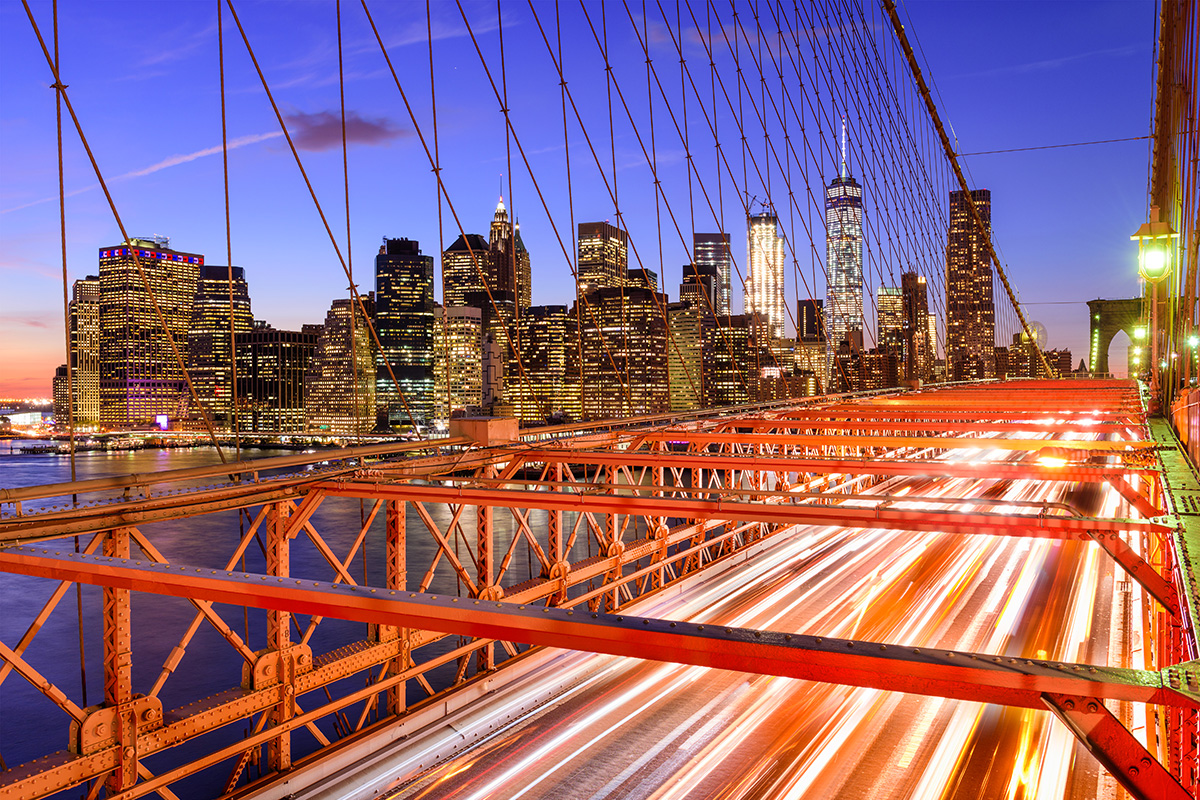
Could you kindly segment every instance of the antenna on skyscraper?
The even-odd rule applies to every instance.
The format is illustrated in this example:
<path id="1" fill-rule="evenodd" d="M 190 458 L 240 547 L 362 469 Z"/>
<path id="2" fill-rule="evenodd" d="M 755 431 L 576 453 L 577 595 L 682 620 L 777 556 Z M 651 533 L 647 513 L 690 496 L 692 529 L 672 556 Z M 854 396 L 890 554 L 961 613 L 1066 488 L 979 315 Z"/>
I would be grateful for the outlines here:
<path id="1" fill-rule="evenodd" d="M 842 134 L 841 157 L 841 171 L 840 175 L 843 179 L 847 177 L 847 127 L 845 114 L 842 117 Z"/>

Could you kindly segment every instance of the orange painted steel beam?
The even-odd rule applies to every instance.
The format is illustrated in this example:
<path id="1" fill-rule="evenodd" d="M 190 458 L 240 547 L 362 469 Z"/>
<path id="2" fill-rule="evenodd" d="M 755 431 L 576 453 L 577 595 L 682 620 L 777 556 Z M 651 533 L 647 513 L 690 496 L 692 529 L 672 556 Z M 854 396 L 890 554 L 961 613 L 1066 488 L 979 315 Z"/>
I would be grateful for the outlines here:
<path id="1" fill-rule="evenodd" d="M 879 474 L 982 479 L 1102 482 L 1137 474 L 1149 478 L 1159 475 L 1152 469 L 1067 464 L 1062 467 L 1050 467 L 1028 462 L 969 462 L 932 460 L 856 459 L 829 459 L 794 457 L 745 456 L 669 451 L 659 453 L 619 451 L 576 451 L 553 449 L 511 451 L 507 458 L 519 458 L 528 463 L 563 463 L 593 465 L 614 464 L 671 468 L 731 470 L 742 469 L 775 472 L 837 474 Z M 404 473 L 403 464 L 398 472 Z"/>
<path id="2" fill-rule="evenodd" d="M 662 430 L 645 433 L 646 440 L 708 444 L 767 444 L 815 447 L 820 446 L 867 447 L 889 448 L 912 447 L 943 449 L 996 449 L 1018 451 L 1035 451 L 1048 447 L 1097 452 L 1123 451 L 1127 449 L 1150 449 L 1156 446 L 1154 442 L 1144 441 L 1119 442 L 1087 440 L 983 438 L 951 437 L 810 435 L 743 433 L 715 433 L 691 431 Z"/>
<path id="3" fill-rule="evenodd" d="M 408 442 L 361 446 L 321 451 L 315 454 L 300 454 L 234 462 L 203 467 L 193 467 L 142 474 L 132 474 L 26 487 L 0 488 L 0 503 L 7 503 L 117 489 L 139 489 L 160 484 L 209 478 L 226 480 L 235 475 L 255 474 L 259 472 L 308 465 L 316 462 L 391 455 L 440 447 L 470 444 L 471 440 L 465 437 L 436 440 L 436 444 L 429 442 Z M 344 469 L 350 472 L 359 467 L 351 466 Z M 253 486 L 243 482 L 242 486 Z"/>
<path id="4" fill-rule="evenodd" d="M 0 522 L 0 544 L 19 541 L 26 542 L 105 530 L 209 513 L 215 511 L 246 507 L 295 497 L 301 493 L 305 484 L 329 478 L 329 474 L 317 473 L 309 477 L 266 484 L 221 487 L 155 496 L 148 500 L 118 501 L 93 506 L 26 514 L 18 517 L 8 517 Z"/>
<path id="5" fill-rule="evenodd" d="M 1017 410 L 1001 408 L 979 410 L 975 408 L 967 409 L 955 409 L 949 406 L 936 407 L 922 406 L 908 409 L 892 406 L 884 407 L 865 404 L 845 405 L 834 405 L 774 412 L 763 417 L 795 418 L 800 419 L 812 417 L 820 418 L 825 416 L 848 417 L 890 418 L 895 417 L 971 419 L 1025 419 L 1036 418 L 1040 415 L 1061 416 L 1061 412 L 1042 410 Z M 1130 417 L 1130 412 L 1101 409 L 1092 409 L 1087 412 L 1086 417 L 1100 421 L 1124 419 Z M 1135 416 L 1144 416 L 1139 412 Z"/>
<path id="6" fill-rule="evenodd" d="M 1137 800 L 1194 800 L 1193 796 L 1176 779 L 1101 702 L 1090 698 L 1073 697 L 1047 693 L 1044 698 L 1045 705 L 1066 725 L 1108 771 Z"/>
<path id="7" fill-rule="evenodd" d="M 1093 534 L 1091 537 L 1122 566 L 1131 577 L 1136 581 L 1175 618 L 1181 618 L 1180 598 L 1175 585 L 1164 577 L 1116 533 L 1109 534 Z"/>
<path id="8" fill-rule="evenodd" d="M 776 430 L 801 430 L 814 429 L 860 431 L 876 431 L 880 430 L 909 431 L 999 432 L 1054 433 L 1119 433 L 1127 427 L 1116 423 L 1083 423 L 1075 422 L 1053 423 L 1040 423 L 1024 421 L 968 422 L 935 420 L 917 421 L 905 419 L 879 420 L 840 420 L 825 418 L 809 418 L 801 419 L 789 418 L 789 421 L 753 419 L 722 420 L 722 428 L 748 429 L 754 433 Z"/>
<path id="9" fill-rule="evenodd" d="M 405 483 L 385 484 L 362 481 L 334 481 L 317 484 L 314 488 L 333 496 L 466 504 L 471 505 L 572 511 L 582 513 L 657 516 L 693 519 L 714 519 L 781 524 L 926 531 L 966 534 L 1022 535 L 1044 538 L 1086 539 L 1090 532 L 1148 531 L 1168 534 L 1172 528 L 1149 521 L 943 511 L 910 510 L 879 506 L 867 507 L 732 502 L 614 494 L 591 494 L 545 491 L 520 491 Z"/>
<path id="10" fill-rule="evenodd" d="M 32 547 L 13 547 L 0 551 L 0 567 L 9 572 L 264 609 L 431 630 L 460 635 L 894 691 L 1041 709 L 1043 692 L 1200 709 L 1200 693 L 1172 686 L 1165 673 L 998 656 L 698 624 L 461 598 L 171 565 L 137 565 L 126 559 L 96 557 Z"/>

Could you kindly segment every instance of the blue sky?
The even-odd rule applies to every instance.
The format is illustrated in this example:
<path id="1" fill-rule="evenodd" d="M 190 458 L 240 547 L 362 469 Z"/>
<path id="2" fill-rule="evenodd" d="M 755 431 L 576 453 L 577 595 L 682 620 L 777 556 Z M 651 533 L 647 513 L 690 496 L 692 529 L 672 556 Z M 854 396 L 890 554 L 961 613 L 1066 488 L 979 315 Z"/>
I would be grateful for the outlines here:
<path id="1" fill-rule="evenodd" d="M 211 265 L 226 263 L 215 2 L 63 2 L 59 8 L 63 78 L 130 234 L 168 234 L 175 249 L 204 254 Z M 909 2 L 901 7 L 936 84 L 939 107 L 964 153 L 1146 135 L 1151 111 L 1154 4 L 1147 2 Z M 612 202 L 578 124 L 567 126 L 573 179 L 568 195 L 558 79 L 536 23 L 554 40 L 554 4 L 502 4 L 510 114 L 537 185 L 512 144 L 510 171 L 499 105 L 454 3 L 437 2 L 432 16 L 440 158 L 451 201 L 467 232 L 485 232 L 501 188 L 520 220 L 533 263 L 534 303 L 570 303 L 574 292 L 564 250 L 571 251 L 569 199 L 576 222 L 615 218 Z M 973 185 L 992 189 L 995 238 L 1029 315 L 1047 325 L 1050 344 L 1086 357 L 1088 299 L 1137 294 L 1131 233 L 1144 219 L 1148 145 L 1144 140 L 1084 147 L 966 157 Z M 0 371 L 0 396 L 45 396 L 64 349 L 52 79 L 20 3 L 0 3 L 6 46 L 0 53 Z M 284 329 L 322 320 L 331 299 L 344 294 L 347 281 L 228 12 L 225 36 L 233 263 L 245 267 L 256 316 Z M 357 282 L 370 289 L 372 261 L 383 236 L 415 238 L 432 255 L 460 232 L 446 203 L 439 237 L 436 186 L 423 148 L 359 5 L 346 2 L 342 12 L 349 134 L 351 245 Z M 326 2 L 243 2 L 235 4 L 342 251 L 346 252 L 334 5 Z M 615 145 L 611 149 L 603 67 L 588 21 L 578 6 L 563 2 L 563 44 L 569 84 L 606 175 L 616 160 L 617 195 L 642 261 L 675 297 L 686 253 L 661 202 L 661 257 L 652 180 L 642 150 L 615 96 Z M 97 249 L 119 242 L 120 234 L 68 120 L 65 141 L 69 279 L 96 272 Z M 421 126 L 432 147 L 425 4 L 376 2 L 370 8 Z M 655 107 L 655 144 L 660 176 L 681 229 L 716 228 L 697 186 L 688 207 L 685 151 L 662 104 Z M 641 3 L 608 3 L 610 61 L 636 117 L 644 119 L 647 96 L 644 56 L 629 19 L 642 26 Z M 678 58 L 654 2 L 646 29 L 655 64 L 672 93 L 680 82 Z M 463 3 L 499 87 L 499 30 L 494 3 Z M 809 130 L 813 184 L 817 185 L 834 171 L 832 132 Z M 735 189 L 724 179 L 720 200 L 738 259 L 744 261 L 742 209 Z M 825 246 L 811 247 L 798 224 L 791 241 L 807 274 Z M 684 53 L 707 90 L 707 60 L 696 37 L 688 35 Z M 740 172 L 730 117 L 717 115 L 732 165 Z M 50 4 L 32 4 L 45 36 L 50 36 Z M 713 161 L 711 138 L 695 147 L 697 163 Z M 703 124 L 693 101 L 688 128 L 697 142 Z M 710 195 L 716 205 L 715 171 L 707 165 Z M 588 3 L 588 17 L 599 26 L 599 5 Z M 702 26 L 704 4 L 692 2 Z M 684 6 L 683 28 L 693 27 Z"/>

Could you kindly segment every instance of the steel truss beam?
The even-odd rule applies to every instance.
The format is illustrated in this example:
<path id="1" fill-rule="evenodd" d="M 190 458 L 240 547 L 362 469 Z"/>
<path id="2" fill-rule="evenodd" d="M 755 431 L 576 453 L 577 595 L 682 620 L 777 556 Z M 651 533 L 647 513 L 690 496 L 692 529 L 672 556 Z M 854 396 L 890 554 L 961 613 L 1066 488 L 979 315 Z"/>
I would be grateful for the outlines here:
<path id="1" fill-rule="evenodd" d="M 717 430 L 744 429 L 757 433 L 772 431 L 820 429 L 825 430 L 869 431 L 931 431 L 1023 433 L 1097 433 L 1105 434 L 1126 432 L 1130 426 L 1109 422 L 1086 423 L 1072 422 L 1042 422 L 1028 420 L 959 422 L 937 418 L 915 419 L 900 417 L 889 419 L 838 419 L 838 414 L 826 416 L 813 416 L 780 420 L 765 420 L 761 418 L 723 419 Z"/>
<path id="2" fill-rule="evenodd" d="M 334 496 L 449 503 L 512 508 L 530 508 L 595 513 L 725 520 L 764 523 L 926 531 L 966 534 L 996 534 L 1084 540 L 1094 532 L 1115 533 L 1134 530 L 1168 534 L 1172 528 L 1150 521 L 946 511 L 911 510 L 879 505 L 871 507 L 827 506 L 808 504 L 757 503 L 616 494 L 599 494 L 563 491 L 524 491 L 400 483 L 381 483 L 348 480 L 317 483 L 312 489 Z M 584 491 L 588 484 L 574 484 Z"/>
<path id="3" fill-rule="evenodd" d="M 1170 773 L 1136 738 L 1103 703 L 1096 699 L 1047 693 L 1043 698 L 1045 704 L 1087 748 L 1118 782 L 1137 800 L 1188 800 L 1193 797 Z"/>
<path id="4" fill-rule="evenodd" d="M 693 444 L 758 444 L 803 447 L 838 447 L 901 448 L 910 447 L 940 449 L 994 449 L 1016 451 L 1038 451 L 1044 448 L 1052 447 L 1090 453 L 1117 453 L 1128 450 L 1149 450 L 1155 446 L 1153 442 L 1084 440 L 945 437 L 813 435 L 746 433 L 716 433 L 688 430 L 657 430 L 645 433 L 645 441 L 683 442 Z"/>
<path id="5" fill-rule="evenodd" d="M 858 459 L 829 459 L 798 456 L 731 455 L 672 451 L 654 452 L 622 450 L 617 451 L 573 450 L 539 448 L 503 451 L 495 456 L 504 460 L 520 459 L 528 463 L 561 463 L 595 465 L 661 466 L 667 468 L 760 470 L 766 472 L 833 474 L 896 475 L 1006 480 L 1022 479 L 1048 481 L 1087 482 L 1109 482 L 1135 475 L 1156 479 L 1158 470 L 1112 466 L 1089 466 L 1070 464 L 1060 468 L 1045 466 L 1030 462 L 971 462 L 938 460 Z M 384 469 L 385 474 L 410 475 L 410 471 L 400 464 L 398 470 Z"/>
<path id="6" fill-rule="evenodd" d="M 463 598 L 432 595 L 173 565 L 136 565 L 127 559 L 98 557 L 31 547 L 12 547 L 0 552 L 0 563 L 10 572 L 171 596 L 188 597 L 282 612 L 325 616 L 383 625 L 406 626 L 460 635 L 854 686 L 1038 709 L 1044 707 L 1043 694 L 1146 703 L 1185 708 L 1200 708 L 1200 662 L 1177 665 L 1161 672 L 1039 660 L 755 630 Z"/>

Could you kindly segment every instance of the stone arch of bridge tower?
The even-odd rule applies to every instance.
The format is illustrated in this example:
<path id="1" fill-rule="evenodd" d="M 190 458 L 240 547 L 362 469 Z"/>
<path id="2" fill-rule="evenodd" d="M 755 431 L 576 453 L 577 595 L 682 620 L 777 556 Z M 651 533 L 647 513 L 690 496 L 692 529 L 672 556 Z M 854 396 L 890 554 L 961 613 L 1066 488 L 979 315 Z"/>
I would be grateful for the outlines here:
<path id="1" fill-rule="evenodd" d="M 1107 300 L 1099 299 L 1088 301 L 1090 324 L 1089 351 L 1089 368 L 1093 374 L 1109 374 L 1108 350 L 1114 336 L 1120 331 L 1124 331 L 1132 343 L 1139 341 L 1134 331 L 1141 324 L 1142 298 Z"/>

